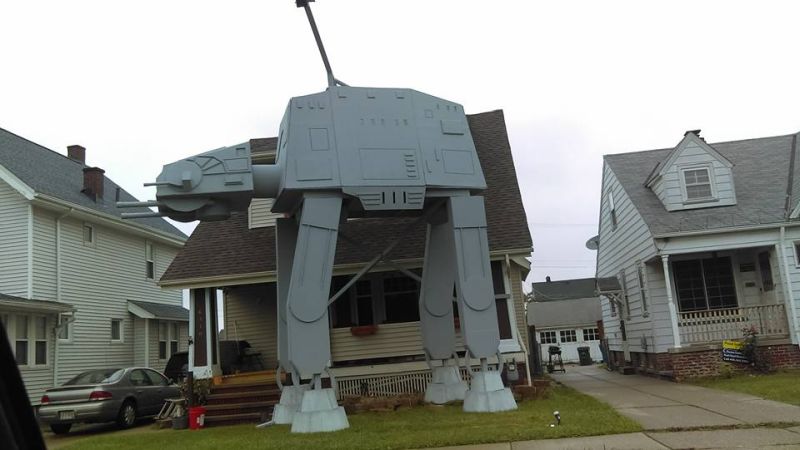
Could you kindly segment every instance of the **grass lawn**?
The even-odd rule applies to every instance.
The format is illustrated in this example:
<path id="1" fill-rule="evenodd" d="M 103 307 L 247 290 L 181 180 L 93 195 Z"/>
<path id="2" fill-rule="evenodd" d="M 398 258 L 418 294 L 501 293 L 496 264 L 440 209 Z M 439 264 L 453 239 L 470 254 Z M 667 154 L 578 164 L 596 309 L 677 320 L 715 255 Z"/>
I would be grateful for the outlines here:
<path id="1" fill-rule="evenodd" d="M 748 375 L 750 374 L 738 375 L 731 378 L 700 379 L 691 382 L 701 386 L 750 394 L 795 405 L 800 405 L 800 384 L 797 379 L 800 375 L 800 371 L 783 371 L 770 374 Z"/>
<path id="2" fill-rule="evenodd" d="M 63 449 L 131 449 L 136 448 L 159 449 L 215 449 L 219 448 L 254 449 L 398 449 L 430 447 L 621 433 L 642 430 L 638 424 L 616 413 L 611 407 L 566 387 L 554 386 L 546 399 L 522 401 L 516 411 L 490 414 L 464 413 L 459 405 L 439 407 L 426 406 L 381 413 L 362 413 L 349 416 L 350 428 L 336 433 L 291 434 L 288 426 L 274 426 L 264 429 L 257 429 L 252 425 L 241 425 L 200 430 L 157 430 L 145 427 L 140 433 L 122 435 L 113 433 L 78 440 Z M 561 413 L 562 426 L 550 427 L 555 409 Z"/>

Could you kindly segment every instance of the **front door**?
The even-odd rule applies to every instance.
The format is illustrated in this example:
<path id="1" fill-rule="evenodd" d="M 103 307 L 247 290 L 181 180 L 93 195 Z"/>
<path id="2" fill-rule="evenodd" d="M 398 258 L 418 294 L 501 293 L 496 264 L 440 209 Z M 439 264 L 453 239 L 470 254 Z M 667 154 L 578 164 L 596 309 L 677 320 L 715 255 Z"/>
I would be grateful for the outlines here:
<path id="1" fill-rule="evenodd" d="M 742 306 L 755 306 L 760 304 L 761 298 L 761 289 L 759 284 L 757 267 L 755 254 L 751 251 L 738 255 L 738 278 L 743 299 Z"/>

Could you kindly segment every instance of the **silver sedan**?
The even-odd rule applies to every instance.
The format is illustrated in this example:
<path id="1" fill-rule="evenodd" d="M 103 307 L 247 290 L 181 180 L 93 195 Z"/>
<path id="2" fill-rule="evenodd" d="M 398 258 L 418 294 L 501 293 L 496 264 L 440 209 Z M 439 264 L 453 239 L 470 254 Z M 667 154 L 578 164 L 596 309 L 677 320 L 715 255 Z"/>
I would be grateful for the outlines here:
<path id="1" fill-rule="evenodd" d="M 157 415 L 167 398 L 180 398 L 180 388 L 171 384 L 165 376 L 154 370 L 146 368 L 132 368 L 88 370 L 73 378 L 60 387 L 48 389 L 42 397 L 38 413 L 41 422 L 48 425 L 55 434 L 63 434 L 69 431 L 73 423 L 91 423 L 115 421 L 120 427 L 125 428 L 132 426 L 137 418 Z"/>

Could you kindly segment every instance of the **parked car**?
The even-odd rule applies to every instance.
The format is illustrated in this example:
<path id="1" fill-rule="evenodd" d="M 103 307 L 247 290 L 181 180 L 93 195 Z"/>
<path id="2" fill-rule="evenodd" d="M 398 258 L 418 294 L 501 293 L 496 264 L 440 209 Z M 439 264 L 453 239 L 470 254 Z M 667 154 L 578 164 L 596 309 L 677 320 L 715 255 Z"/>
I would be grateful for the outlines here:
<path id="1" fill-rule="evenodd" d="M 122 428 L 127 428 L 133 425 L 137 418 L 157 415 L 166 399 L 180 397 L 180 390 L 162 374 L 154 370 L 146 368 L 113 368 L 87 371 L 66 382 L 60 387 L 48 389 L 42 397 L 38 413 L 41 422 L 48 425 L 55 434 L 67 434 L 74 423 L 94 423 L 115 421 Z"/>

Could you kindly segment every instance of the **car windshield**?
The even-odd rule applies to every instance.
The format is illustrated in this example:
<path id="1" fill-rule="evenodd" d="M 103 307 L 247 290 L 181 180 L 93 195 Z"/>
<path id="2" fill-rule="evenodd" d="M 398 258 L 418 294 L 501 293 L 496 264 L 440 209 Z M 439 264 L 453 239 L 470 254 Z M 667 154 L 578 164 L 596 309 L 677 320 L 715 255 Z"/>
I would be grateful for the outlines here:
<path id="1" fill-rule="evenodd" d="M 101 369 L 99 370 L 94 370 L 85 372 L 78 375 L 64 384 L 65 385 L 77 385 L 113 383 L 119 380 L 124 372 L 124 369 Z"/>

